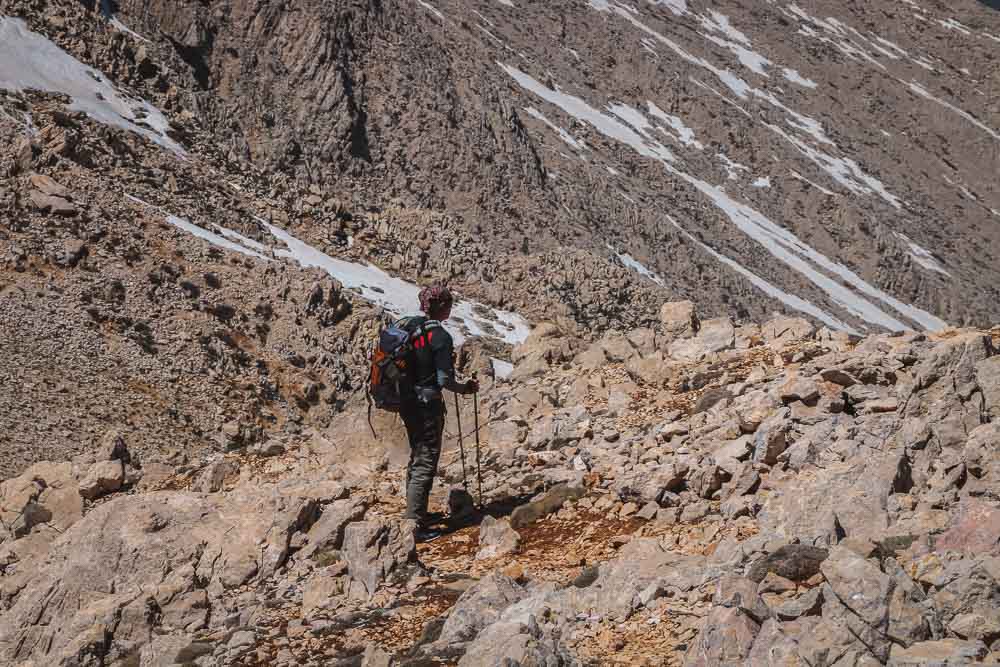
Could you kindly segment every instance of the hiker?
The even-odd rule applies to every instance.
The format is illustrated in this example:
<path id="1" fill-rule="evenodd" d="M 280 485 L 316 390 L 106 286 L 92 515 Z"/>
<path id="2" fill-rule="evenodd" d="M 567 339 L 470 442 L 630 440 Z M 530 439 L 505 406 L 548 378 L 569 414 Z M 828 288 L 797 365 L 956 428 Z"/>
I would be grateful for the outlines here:
<path id="1" fill-rule="evenodd" d="M 441 324 L 450 317 L 454 297 L 445 286 L 435 286 L 423 289 L 419 295 L 420 307 L 424 315 L 404 318 L 395 326 L 417 335 L 413 340 L 413 366 L 408 374 L 412 382 L 412 387 L 406 387 L 401 393 L 400 414 L 406 428 L 410 447 L 410 456 L 406 477 L 406 511 L 404 518 L 416 520 L 418 527 L 418 536 L 432 537 L 427 507 L 440 455 L 446 410 L 442 392 L 446 390 L 467 395 L 478 391 L 478 383 L 475 378 L 463 383 L 455 379 L 453 339 Z"/>

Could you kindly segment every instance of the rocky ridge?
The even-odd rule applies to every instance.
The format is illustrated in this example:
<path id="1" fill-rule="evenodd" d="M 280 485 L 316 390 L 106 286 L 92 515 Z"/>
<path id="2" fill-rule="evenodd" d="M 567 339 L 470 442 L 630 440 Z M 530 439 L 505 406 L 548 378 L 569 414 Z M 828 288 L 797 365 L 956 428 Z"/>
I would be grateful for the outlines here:
<path id="1" fill-rule="evenodd" d="M 583 344 L 544 324 L 515 353 L 515 373 L 483 390 L 484 512 L 461 512 L 443 538 L 418 546 L 401 514 L 400 474 L 382 440 L 344 429 L 313 430 L 306 444 L 283 452 L 227 454 L 184 469 L 138 469 L 123 438 L 111 433 L 86 461 L 37 464 L 0 487 L 4 526 L 0 651 L 9 664 L 428 664 L 530 664 L 769 665 L 966 664 L 997 660 L 1000 533 L 997 419 L 1000 415 L 1000 332 L 968 330 L 851 338 L 791 317 L 736 327 L 727 318 L 700 320 L 691 303 L 671 303 L 656 326 Z M 462 471 L 449 424 L 449 445 L 434 503 L 444 508 L 461 487 Z M 366 442 L 375 448 L 352 460 L 343 445 Z"/>

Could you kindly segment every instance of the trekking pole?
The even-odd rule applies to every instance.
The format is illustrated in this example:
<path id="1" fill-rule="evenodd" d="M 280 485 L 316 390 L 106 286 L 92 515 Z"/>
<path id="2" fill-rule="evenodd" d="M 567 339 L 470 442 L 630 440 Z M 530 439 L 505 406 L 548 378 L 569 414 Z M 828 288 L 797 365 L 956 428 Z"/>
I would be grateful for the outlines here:
<path id="1" fill-rule="evenodd" d="M 479 502 L 480 511 L 483 507 L 482 475 L 481 471 L 479 423 L 478 391 L 473 393 L 474 401 L 474 421 L 475 433 L 476 455 L 476 462 Z"/>
<path id="2" fill-rule="evenodd" d="M 458 396 L 457 392 L 454 396 L 458 433 L 463 475 L 463 487 L 468 492 L 468 487 L 464 448 L 464 443 L 461 424 L 460 409 Z"/>

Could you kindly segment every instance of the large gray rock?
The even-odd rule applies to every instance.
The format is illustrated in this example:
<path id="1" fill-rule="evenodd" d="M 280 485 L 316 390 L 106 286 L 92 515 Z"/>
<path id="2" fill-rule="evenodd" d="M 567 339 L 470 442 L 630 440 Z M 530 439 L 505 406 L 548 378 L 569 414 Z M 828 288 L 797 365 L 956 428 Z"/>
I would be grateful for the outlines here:
<path id="1" fill-rule="evenodd" d="M 510 522 L 507 518 L 496 519 L 491 516 L 486 516 L 480 525 L 479 538 L 479 548 L 476 555 L 476 560 L 486 560 L 511 554 L 516 552 L 520 543 L 520 536 L 511 526 Z"/>
<path id="2" fill-rule="evenodd" d="M 976 363 L 975 370 L 976 378 L 984 397 L 985 409 L 994 421 L 1000 418 L 1000 356 L 994 356 Z"/>
<path id="3" fill-rule="evenodd" d="M 383 583 L 399 580 L 406 577 L 408 567 L 417 563 L 414 534 L 415 524 L 410 521 L 397 521 L 378 520 L 351 523 L 345 528 L 342 554 L 350 580 L 349 592 L 353 598 L 372 597 Z"/>
<path id="4" fill-rule="evenodd" d="M 884 630 L 888 628 L 889 607 L 894 584 L 892 579 L 881 571 L 876 563 L 859 555 L 853 551 L 841 546 L 832 548 L 829 556 L 821 565 L 821 570 L 830 587 L 842 603 L 872 628 Z"/>
<path id="5" fill-rule="evenodd" d="M 782 408 L 763 421 L 757 429 L 754 438 L 754 451 L 752 457 L 754 461 L 772 465 L 777 462 L 778 458 L 787 448 L 787 433 L 790 427 L 790 411 L 786 408 Z"/>
<path id="6" fill-rule="evenodd" d="M 79 494 L 84 498 L 90 500 L 112 493 L 121 489 L 125 479 L 125 472 L 123 463 L 119 460 L 103 460 L 95 463 L 91 466 L 86 476 L 79 484 Z"/>
<path id="7" fill-rule="evenodd" d="M 499 620 L 503 611 L 526 596 L 526 590 L 513 580 L 497 572 L 491 572 L 463 593 L 450 612 L 435 643 L 439 648 L 473 641 L 483 629 Z"/>
<path id="8" fill-rule="evenodd" d="M 118 498 L 94 508 L 55 541 L 46 557 L 33 565 L 20 592 L 7 602 L 12 606 L 0 619 L 0 663 L 19 664 L 32 660 L 59 665 L 114 664 L 138 653 L 153 635 L 151 608 L 161 609 L 164 618 L 178 627 L 197 627 L 206 617 L 210 601 L 259 577 L 270 577 L 287 559 L 292 534 L 307 528 L 316 515 L 315 501 L 282 495 L 271 485 L 232 492 L 222 497 L 170 491 Z"/>
<path id="9" fill-rule="evenodd" d="M 706 619 L 702 630 L 686 655 L 683 663 L 685 667 L 716 667 L 722 665 L 738 665 L 748 658 L 759 630 L 761 626 L 747 614 L 737 607 L 718 607 L 713 608 Z"/>
<path id="10" fill-rule="evenodd" d="M 812 337 L 816 330 L 813 324 L 804 318 L 790 317 L 779 317 L 766 322 L 761 328 L 761 334 L 765 342 L 774 347 L 782 347 L 787 344 L 795 341 L 804 340 Z"/>
<path id="11" fill-rule="evenodd" d="M 315 558 L 322 554 L 337 550 L 343 546 L 345 531 L 348 525 L 363 518 L 367 510 L 367 505 L 363 500 L 357 499 L 336 500 L 324 509 L 320 517 L 313 525 L 307 533 L 308 542 L 299 553 L 298 557 L 305 558 Z"/>
<path id="12" fill-rule="evenodd" d="M 941 639 L 943 640 L 922 642 L 907 648 L 897 645 L 892 648 L 888 667 L 958 667 L 978 662 L 987 655 L 988 649 L 982 641 L 968 641 L 956 639 Z"/>
<path id="13" fill-rule="evenodd" d="M 660 312 L 660 320 L 664 334 L 669 341 L 680 338 L 688 338 L 693 336 L 697 333 L 699 325 L 694 303 L 690 301 L 681 301 L 664 303 Z"/>

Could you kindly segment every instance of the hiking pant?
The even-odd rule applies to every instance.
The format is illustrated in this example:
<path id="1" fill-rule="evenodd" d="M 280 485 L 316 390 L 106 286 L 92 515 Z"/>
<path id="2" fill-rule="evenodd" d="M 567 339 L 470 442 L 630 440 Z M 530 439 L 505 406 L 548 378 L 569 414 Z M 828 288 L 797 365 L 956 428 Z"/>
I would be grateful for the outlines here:
<path id="1" fill-rule="evenodd" d="M 410 455 L 406 477 L 406 509 L 405 518 L 414 520 L 423 525 L 427 519 L 428 502 L 441 452 L 445 413 L 445 406 L 442 400 L 425 403 L 403 404 L 400 413 L 407 431 L 410 448 Z"/>

